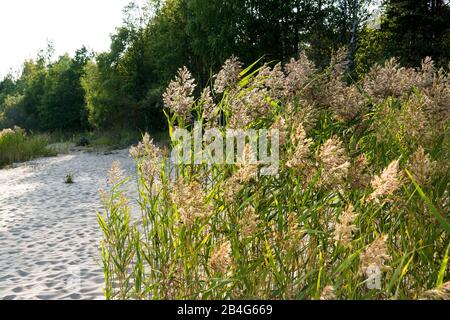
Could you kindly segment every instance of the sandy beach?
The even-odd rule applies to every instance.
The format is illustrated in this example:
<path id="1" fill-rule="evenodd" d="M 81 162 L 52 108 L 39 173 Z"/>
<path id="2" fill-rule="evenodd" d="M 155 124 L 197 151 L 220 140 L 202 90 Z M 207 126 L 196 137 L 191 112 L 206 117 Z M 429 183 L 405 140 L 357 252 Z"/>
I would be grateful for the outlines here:
<path id="1" fill-rule="evenodd" d="M 106 154 L 78 152 L 51 158 L 44 158 L 17 165 L 13 168 L 0 170 L 0 299 L 103 299 L 103 274 L 99 261 L 101 232 L 97 223 L 96 212 L 102 208 L 99 198 L 98 188 L 107 188 L 107 173 L 114 160 L 119 160 L 128 174 L 134 174 L 134 164 L 128 155 L 128 150 L 121 150 Z M 64 181 L 67 174 L 73 174 L 75 184 L 65 184 Z M 133 187 L 131 182 L 129 187 L 131 194 Z"/>

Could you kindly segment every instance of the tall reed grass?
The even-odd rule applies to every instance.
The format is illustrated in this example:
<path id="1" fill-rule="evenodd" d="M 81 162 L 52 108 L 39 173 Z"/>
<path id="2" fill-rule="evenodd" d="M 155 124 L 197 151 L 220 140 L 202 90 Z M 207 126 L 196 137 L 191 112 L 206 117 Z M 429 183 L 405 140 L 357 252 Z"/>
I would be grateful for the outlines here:
<path id="1" fill-rule="evenodd" d="M 47 149 L 48 141 L 48 135 L 34 135 L 28 136 L 25 131 L 17 127 L 13 129 L 5 129 L 0 132 L 0 167 L 16 162 L 20 162 L 27 161 L 33 158 L 41 156 L 48 156 L 53 153 Z"/>
<path id="2" fill-rule="evenodd" d="M 97 216 L 104 236 L 102 242 L 102 261 L 105 278 L 105 296 L 109 299 L 393 299 L 450 298 L 448 254 L 450 249 L 449 172 L 449 134 L 450 84 L 448 76 L 443 70 L 436 70 L 432 61 L 426 58 L 421 69 L 404 69 L 391 59 L 383 66 L 375 66 L 363 80 L 349 85 L 344 81 L 345 52 L 338 51 L 326 71 L 318 71 L 305 55 L 284 65 L 243 68 L 237 58 L 231 58 L 198 99 L 193 97 L 195 82 L 187 68 L 181 69 L 164 96 L 170 132 L 177 127 L 191 130 L 194 118 L 205 127 L 217 127 L 224 133 L 227 128 L 269 128 L 281 130 L 280 170 L 277 176 L 263 176 L 256 165 L 169 165 L 167 151 L 158 149 L 147 134 L 140 144 L 129 151 L 137 163 L 136 180 L 139 192 L 140 219 L 132 213 L 122 185 L 131 178 L 124 177 L 119 164 L 115 163 L 109 175 L 111 190 L 100 192 L 106 210 Z"/>

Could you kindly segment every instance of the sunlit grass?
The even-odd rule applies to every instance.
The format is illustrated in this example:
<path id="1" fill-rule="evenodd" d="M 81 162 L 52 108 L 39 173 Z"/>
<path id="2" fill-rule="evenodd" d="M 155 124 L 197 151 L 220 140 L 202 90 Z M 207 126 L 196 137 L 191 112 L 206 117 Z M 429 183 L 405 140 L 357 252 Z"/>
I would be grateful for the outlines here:
<path id="1" fill-rule="evenodd" d="M 44 156 L 49 156 L 53 154 L 47 147 L 49 139 L 47 135 L 43 134 L 37 135 L 27 135 L 22 129 L 17 128 L 13 129 L 6 129 L 0 132 L 0 167 L 17 162 L 22 162 L 27 161 L 33 158 Z"/>

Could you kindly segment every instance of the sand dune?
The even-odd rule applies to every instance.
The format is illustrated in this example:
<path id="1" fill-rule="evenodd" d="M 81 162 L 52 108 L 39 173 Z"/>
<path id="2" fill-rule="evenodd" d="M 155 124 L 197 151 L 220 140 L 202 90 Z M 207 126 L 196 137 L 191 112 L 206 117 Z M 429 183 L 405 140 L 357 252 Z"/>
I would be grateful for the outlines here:
<path id="1" fill-rule="evenodd" d="M 101 235 L 96 218 L 96 211 L 101 209 L 98 192 L 99 188 L 107 188 L 107 172 L 114 160 L 119 160 L 128 174 L 133 174 L 133 161 L 128 156 L 127 150 L 120 150 L 108 155 L 81 152 L 57 157 L 40 159 L 19 165 L 15 168 L 0 170 L 0 299 L 102 299 L 103 275 L 99 261 L 99 247 Z M 73 174 L 75 183 L 70 185 L 64 183 L 64 179 L 67 174 Z M 130 193 L 133 193 L 132 183 L 129 184 Z"/>

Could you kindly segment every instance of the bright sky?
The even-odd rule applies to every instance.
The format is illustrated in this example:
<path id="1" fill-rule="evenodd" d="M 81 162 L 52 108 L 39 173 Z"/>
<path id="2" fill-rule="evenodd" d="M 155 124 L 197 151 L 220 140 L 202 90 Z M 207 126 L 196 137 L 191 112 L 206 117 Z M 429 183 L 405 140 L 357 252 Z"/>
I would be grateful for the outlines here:
<path id="1" fill-rule="evenodd" d="M 55 57 L 66 52 L 73 54 L 75 50 L 84 45 L 96 51 L 103 51 L 108 49 L 110 40 L 109 36 L 122 22 L 122 10 L 131 0 L 0 0 L 0 80 L 11 68 L 17 70 L 25 59 L 36 57 L 38 50 L 46 48 L 47 39 L 53 41 L 55 48 Z"/>

